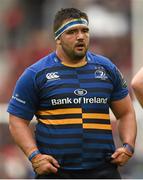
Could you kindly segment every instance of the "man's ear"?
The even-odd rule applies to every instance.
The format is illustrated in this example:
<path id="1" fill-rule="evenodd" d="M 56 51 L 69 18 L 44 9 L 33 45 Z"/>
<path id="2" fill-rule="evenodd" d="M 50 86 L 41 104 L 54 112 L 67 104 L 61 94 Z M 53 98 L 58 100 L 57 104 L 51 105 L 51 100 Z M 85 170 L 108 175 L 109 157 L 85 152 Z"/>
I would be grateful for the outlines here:
<path id="1" fill-rule="evenodd" d="M 57 45 L 61 45 L 61 41 L 59 36 L 58 39 L 56 41 Z"/>

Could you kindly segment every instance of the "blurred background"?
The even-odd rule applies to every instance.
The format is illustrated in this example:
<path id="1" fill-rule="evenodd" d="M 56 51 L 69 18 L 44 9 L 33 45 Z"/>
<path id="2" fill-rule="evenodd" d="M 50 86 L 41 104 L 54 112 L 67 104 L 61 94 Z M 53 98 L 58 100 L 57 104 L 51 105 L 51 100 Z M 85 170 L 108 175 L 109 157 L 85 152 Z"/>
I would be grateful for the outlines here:
<path id="1" fill-rule="evenodd" d="M 11 97 L 13 89 L 18 78 L 25 68 L 35 62 L 55 49 L 55 45 L 52 26 L 55 13 L 61 8 L 72 7 L 78 8 L 86 12 L 89 16 L 91 40 L 90 43 L 90 50 L 98 54 L 104 55 L 111 59 L 113 63 L 117 65 L 120 70 L 123 74 L 128 84 L 131 97 L 133 101 L 137 116 L 138 130 L 135 155 L 125 166 L 120 168 L 122 178 L 135 179 L 139 179 L 143 178 L 143 158 L 142 154 L 143 150 L 143 111 L 135 98 L 130 85 L 131 80 L 133 76 L 139 69 L 143 65 L 142 61 L 143 57 L 143 50 L 142 46 L 143 38 L 143 0 L 64 0 L 1 0 L 0 9 L 0 163 L 0 178 L 3 179 L 8 178 L 13 179 L 20 178 L 33 178 L 33 174 L 31 165 L 18 147 L 14 143 L 8 129 L 8 115 L 6 112 L 7 104 Z M 112 119 L 113 131 L 116 145 L 119 146 L 120 142 L 118 135 L 115 119 L 113 115 Z"/>

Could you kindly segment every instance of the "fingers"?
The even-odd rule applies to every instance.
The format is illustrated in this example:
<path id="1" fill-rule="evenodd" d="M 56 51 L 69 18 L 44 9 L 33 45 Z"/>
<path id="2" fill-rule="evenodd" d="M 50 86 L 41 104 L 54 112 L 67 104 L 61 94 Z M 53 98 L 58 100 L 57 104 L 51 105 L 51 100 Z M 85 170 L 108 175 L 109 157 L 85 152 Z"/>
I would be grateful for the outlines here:
<path id="1" fill-rule="evenodd" d="M 57 160 L 51 156 L 47 157 L 47 158 L 49 161 L 50 162 L 56 167 L 59 168 L 60 166 Z"/>
<path id="2" fill-rule="evenodd" d="M 52 156 L 40 154 L 38 155 L 34 158 L 32 160 L 32 164 L 34 171 L 38 174 L 44 174 L 55 173 L 59 170 L 57 169 L 61 166 L 58 163 L 56 159 L 55 160 Z"/>
<path id="3" fill-rule="evenodd" d="M 113 153 L 111 157 L 114 159 L 110 162 L 121 166 L 123 165 L 131 158 L 132 154 L 130 154 L 124 147 L 120 147 L 122 148 L 119 148 Z"/>
<path id="4" fill-rule="evenodd" d="M 49 163 L 46 164 L 44 163 L 42 164 L 38 167 L 34 168 L 34 170 L 37 174 L 41 175 L 42 174 L 57 173 L 58 169 L 51 164 Z"/>

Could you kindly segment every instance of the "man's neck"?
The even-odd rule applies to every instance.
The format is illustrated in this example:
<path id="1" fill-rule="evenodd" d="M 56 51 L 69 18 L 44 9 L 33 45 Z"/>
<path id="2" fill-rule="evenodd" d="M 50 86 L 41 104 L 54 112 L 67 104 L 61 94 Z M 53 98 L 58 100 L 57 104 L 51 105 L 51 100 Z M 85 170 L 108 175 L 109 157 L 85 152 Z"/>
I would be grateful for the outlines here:
<path id="1" fill-rule="evenodd" d="M 83 66 L 87 63 L 86 56 L 82 57 L 84 58 L 78 59 L 72 59 L 64 53 L 62 53 L 62 52 L 57 50 L 56 53 L 57 57 L 62 61 L 60 62 L 66 66 L 74 67 L 78 67 Z"/>

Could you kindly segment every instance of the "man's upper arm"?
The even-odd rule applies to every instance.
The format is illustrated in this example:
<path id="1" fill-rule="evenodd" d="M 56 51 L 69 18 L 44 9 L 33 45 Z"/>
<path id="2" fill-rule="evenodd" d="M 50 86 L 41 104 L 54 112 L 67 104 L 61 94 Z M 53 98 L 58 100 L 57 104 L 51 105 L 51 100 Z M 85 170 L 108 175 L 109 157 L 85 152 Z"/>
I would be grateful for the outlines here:
<path id="1" fill-rule="evenodd" d="M 12 126 L 16 126 L 17 128 L 22 125 L 24 125 L 28 126 L 30 122 L 28 120 L 24 119 L 21 118 L 11 114 L 9 114 L 9 125 Z"/>
<path id="2" fill-rule="evenodd" d="M 120 100 L 114 101 L 111 102 L 111 109 L 116 117 L 118 119 L 127 114 L 128 113 L 134 113 L 134 111 L 131 99 L 129 95 L 126 96 L 126 97 Z"/>

